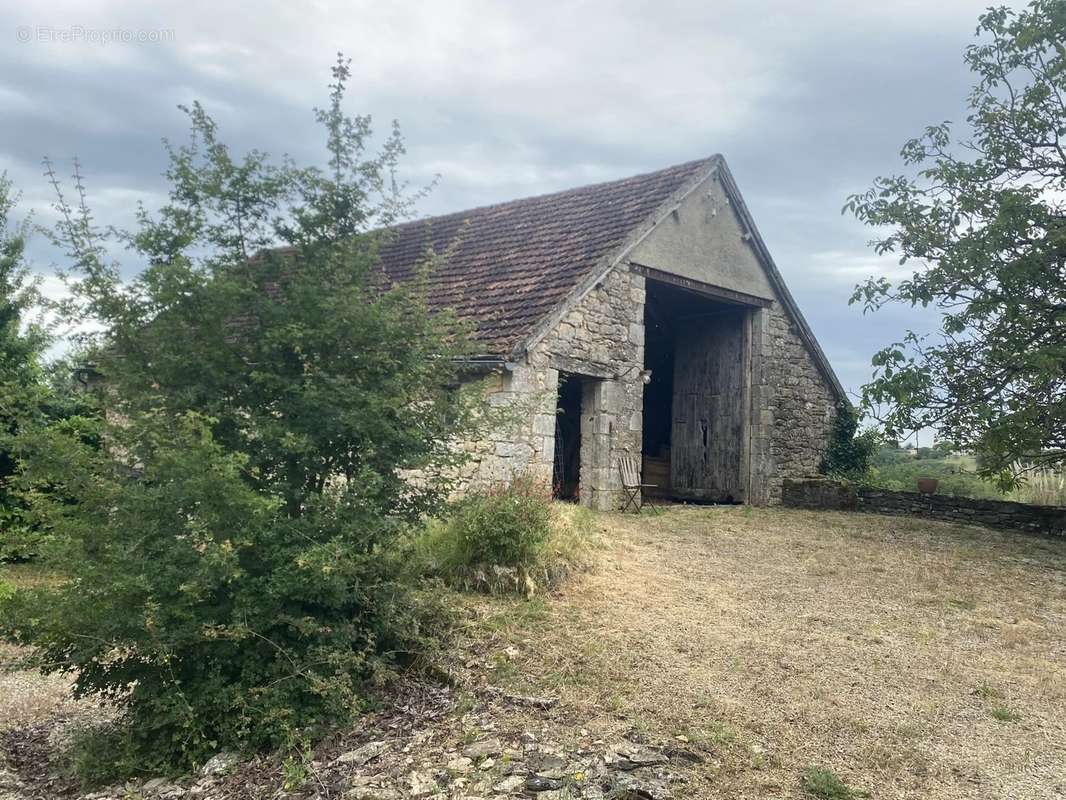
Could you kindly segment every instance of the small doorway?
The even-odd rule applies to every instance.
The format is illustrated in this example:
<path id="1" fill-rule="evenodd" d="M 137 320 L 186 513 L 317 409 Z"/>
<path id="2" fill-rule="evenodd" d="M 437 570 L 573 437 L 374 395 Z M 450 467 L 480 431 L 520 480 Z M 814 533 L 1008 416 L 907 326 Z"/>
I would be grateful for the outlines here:
<path id="1" fill-rule="evenodd" d="M 581 420 L 583 389 L 583 381 L 579 376 L 560 372 L 559 377 L 559 384 L 556 414 L 555 445 L 553 473 L 553 495 L 557 499 L 577 502 L 580 498 L 581 437 Z"/>

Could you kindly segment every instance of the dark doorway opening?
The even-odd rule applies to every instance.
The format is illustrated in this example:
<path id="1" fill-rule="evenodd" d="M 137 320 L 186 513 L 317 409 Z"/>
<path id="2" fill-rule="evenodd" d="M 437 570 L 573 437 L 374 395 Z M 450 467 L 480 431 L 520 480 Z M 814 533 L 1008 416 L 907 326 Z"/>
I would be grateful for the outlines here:
<path id="1" fill-rule="evenodd" d="M 649 301 L 645 305 L 645 369 L 650 371 L 650 379 L 644 390 L 642 429 L 642 482 L 658 488 L 646 489 L 644 493 L 650 496 L 666 497 L 670 495 L 670 470 L 672 427 L 672 411 L 674 387 L 674 330 L 667 315 L 669 311 L 651 298 L 649 293 Z"/>
<path id="2" fill-rule="evenodd" d="M 553 473 L 553 494 L 556 499 L 578 501 L 580 492 L 581 434 L 581 415 L 583 388 L 583 382 L 578 376 L 560 372 L 556 416 L 555 446 Z"/>

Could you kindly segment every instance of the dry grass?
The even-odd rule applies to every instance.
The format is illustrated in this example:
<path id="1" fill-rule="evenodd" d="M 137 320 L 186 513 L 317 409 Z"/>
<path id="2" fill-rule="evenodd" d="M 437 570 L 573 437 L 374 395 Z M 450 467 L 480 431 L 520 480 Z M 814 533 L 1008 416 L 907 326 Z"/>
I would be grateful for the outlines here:
<path id="1" fill-rule="evenodd" d="M 804 778 L 815 767 L 837 774 L 857 795 L 884 798 L 1049 798 L 1066 796 L 1066 543 L 898 517 L 735 508 L 676 508 L 661 516 L 601 516 L 597 521 L 615 541 L 603 566 L 575 580 L 547 603 L 486 600 L 479 644 L 490 653 L 512 653 L 496 660 L 494 681 L 531 693 L 550 693 L 561 698 L 555 733 L 582 728 L 603 739 L 636 730 L 657 738 L 677 738 L 704 751 L 707 759 L 693 768 L 685 797 L 726 798 L 805 797 Z"/>
<path id="2" fill-rule="evenodd" d="M 572 575 L 559 593 L 530 600 L 466 597 L 477 616 L 463 660 L 475 679 L 527 697 L 549 695 L 561 701 L 549 709 L 515 706 L 497 720 L 500 732 L 536 731 L 537 740 L 569 745 L 644 735 L 653 743 L 673 741 L 704 756 L 701 763 L 678 767 L 689 779 L 674 795 L 679 798 L 1060 798 L 1066 796 L 1066 542 L 892 517 L 757 509 L 688 507 L 653 516 L 594 516 L 593 533 L 610 540 L 604 551 L 586 551 L 584 519 L 572 519 L 572 541 L 560 540 L 559 549 L 598 562 L 591 572 Z M 22 670 L 0 670 L 0 731 L 74 710 L 65 680 Z M 24 584 L 55 578 L 25 568 L 0 568 L 0 578 Z M 0 646 L 0 663 L 14 663 L 22 653 Z"/>
<path id="3" fill-rule="evenodd" d="M 1025 475 L 1025 481 L 1019 489 L 1012 493 L 1012 499 L 1031 504 L 1058 506 L 1066 505 L 1066 470 L 1043 467 Z"/>
<path id="4" fill-rule="evenodd" d="M 70 697 L 70 679 L 57 675 L 45 676 L 34 670 L 21 668 L 21 662 L 26 658 L 26 651 L 0 641 L 0 733 L 53 716 L 85 707 L 85 703 L 77 703 Z M 55 581 L 55 575 L 30 564 L 0 564 L 0 580 L 22 588 Z"/>

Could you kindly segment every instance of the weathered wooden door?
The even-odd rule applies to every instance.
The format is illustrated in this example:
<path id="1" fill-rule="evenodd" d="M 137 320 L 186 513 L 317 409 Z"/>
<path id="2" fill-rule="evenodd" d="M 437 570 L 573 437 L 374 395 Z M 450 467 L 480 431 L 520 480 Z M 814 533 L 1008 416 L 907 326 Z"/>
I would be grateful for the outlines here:
<path id="1" fill-rule="evenodd" d="M 748 421 L 748 379 L 747 314 L 745 310 L 730 311 L 691 319 L 678 327 L 675 343 L 673 407 L 672 411 L 671 480 L 673 491 L 678 496 L 711 501 L 746 501 L 746 474 L 745 440 Z"/>

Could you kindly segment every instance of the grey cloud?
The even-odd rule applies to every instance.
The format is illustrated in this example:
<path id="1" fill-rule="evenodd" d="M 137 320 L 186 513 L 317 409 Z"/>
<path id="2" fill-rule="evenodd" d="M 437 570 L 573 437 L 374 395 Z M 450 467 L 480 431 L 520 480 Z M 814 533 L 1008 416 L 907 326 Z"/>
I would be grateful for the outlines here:
<path id="1" fill-rule="evenodd" d="M 846 302 L 863 268 L 881 269 L 864 244 L 871 234 L 839 211 L 847 194 L 865 188 L 874 176 L 899 170 L 898 147 L 928 123 L 961 116 L 970 80 L 960 59 L 985 0 L 872 4 L 832 0 L 800 6 L 786 0 L 698 2 L 628 0 L 527 4 L 453 0 L 447 3 L 259 3 L 254 10 L 215 2 L 124 4 L 100 1 L 56 4 L 46 14 L 29 2 L 8 3 L 0 11 L 0 88 L 0 169 L 8 169 L 24 191 L 27 204 L 48 213 L 49 191 L 40 176 L 39 158 L 50 153 L 68 172 L 70 155 L 82 158 L 101 217 L 128 219 L 137 196 L 156 203 L 164 190 L 161 136 L 181 140 L 187 127 L 175 105 L 201 98 L 235 148 L 287 152 L 302 161 L 321 160 L 320 138 L 310 108 L 325 101 L 328 68 L 338 48 L 353 57 L 352 111 L 372 112 L 380 127 L 399 117 L 408 138 L 407 176 L 418 186 L 441 174 L 441 182 L 421 210 L 436 213 L 622 176 L 718 152 L 725 153 L 774 256 L 846 386 L 855 389 L 869 376 L 869 355 L 910 327 L 927 330 L 936 320 L 927 312 L 898 309 L 866 317 Z M 18 24 L 74 24 L 174 30 L 173 42 L 148 45 L 15 44 Z"/>

